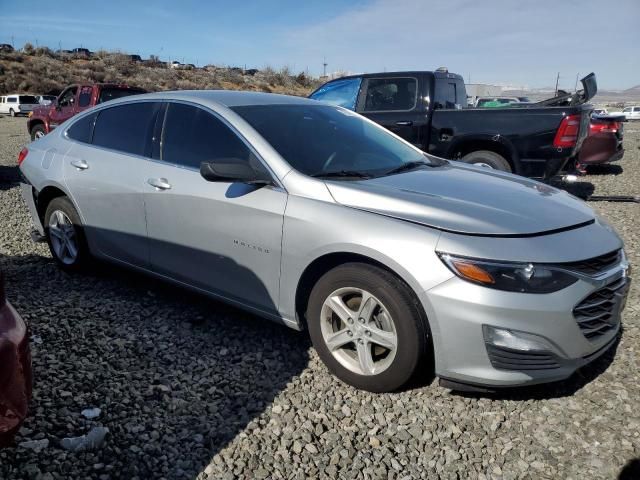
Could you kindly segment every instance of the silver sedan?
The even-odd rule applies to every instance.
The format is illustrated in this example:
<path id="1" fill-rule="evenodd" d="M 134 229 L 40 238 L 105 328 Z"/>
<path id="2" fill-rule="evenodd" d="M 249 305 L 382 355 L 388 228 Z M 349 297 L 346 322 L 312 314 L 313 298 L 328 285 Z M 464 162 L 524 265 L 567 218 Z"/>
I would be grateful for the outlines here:
<path id="1" fill-rule="evenodd" d="M 89 269 L 96 258 L 138 270 L 225 301 L 296 329 L 307 329 L 318 354 L 335 375 L 354 386 L 375 392 L 398 389 L 418 373 L 433 373 L 449 388 L 501 387 L 561 380 L 606 351 L 616 341 L 629 280 L 622 242 L 613 229 L 581 201 L 564 192 L 524 178 L 429 156 L 376 124 L 348 110 L 305 99 L 258 93 L 217 91 L 183 91 L 141 95 L 113 101 L 78 115 L 19 153 L 24 198 L 32 214 L 36 235 L 45 237 L 58 264 L 66 270 Z"/>

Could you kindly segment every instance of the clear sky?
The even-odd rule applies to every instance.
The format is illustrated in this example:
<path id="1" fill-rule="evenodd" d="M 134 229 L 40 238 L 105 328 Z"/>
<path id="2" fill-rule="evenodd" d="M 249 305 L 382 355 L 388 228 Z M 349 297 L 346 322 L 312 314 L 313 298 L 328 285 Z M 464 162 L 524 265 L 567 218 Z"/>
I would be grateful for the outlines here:
<path id="1" fill-rule="evenodd" d="M 640 0 L 281 0 L 213 0 L 185 1 L 61 0 L 51 1 L 0 0 L 0 43 L 12 43 L 19 48 L 26 42 L 66 49 L 82 46 L 95 50 L 102 48 L 144 55 L 157 54 L 164 60 L 176 60 L 188 63 L 255 67 L 288 65 L 295 72 L 307 69 L 314 74 L 322 73 L 324 57 L 330 71 L 369 72 L 386 70 L 429 69 L 445 66 L 475 83 L 496 83 L 537 87 L 554 86 L 556 73 L 560 72 L 560 88 L 573 88 L 576 75 L 596 71 L 601 89 L 624 89 L 640 84 Z"/>

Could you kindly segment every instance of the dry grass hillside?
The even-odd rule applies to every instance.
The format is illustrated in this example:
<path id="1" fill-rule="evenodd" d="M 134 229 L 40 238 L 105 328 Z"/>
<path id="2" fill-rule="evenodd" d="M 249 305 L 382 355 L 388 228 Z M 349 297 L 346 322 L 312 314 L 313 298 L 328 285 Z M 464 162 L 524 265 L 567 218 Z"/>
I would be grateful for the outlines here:
<path id="1" fill-rule="evenodd" d="M 319 82 L 303 73 L 293 75 L 286 66 L 278 71 L 268 67 L 259 71 L 246 73 L 243 69 L 211 66 L 205 68 L 181 69 L 169 68 L 167 64 L 154 58 L 141 62 L 132 61 L 127 54 L 99 51 L 88 57 L 66 53 L 56 53 L 45 47 L 35 48 L 28 45 L 20 52 L 0 53 L 0 94 L 13 93 L 56 94 L 69 84 L 84 82 L 116 82 L 141 87 L 150 91 L 181 89 L 221 89 L 248 90 L 297 95 L 308 95 Z"/>

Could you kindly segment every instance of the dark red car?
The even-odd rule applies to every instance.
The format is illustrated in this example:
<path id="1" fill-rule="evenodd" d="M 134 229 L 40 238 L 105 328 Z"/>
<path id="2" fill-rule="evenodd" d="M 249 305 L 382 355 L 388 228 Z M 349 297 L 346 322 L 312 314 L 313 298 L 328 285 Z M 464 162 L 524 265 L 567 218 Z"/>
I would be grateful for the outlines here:
<path id="1" fill-rule="evenodd" d="M 4 287 L 4 279 L 0 271 L 0 447 L 6 446 L 12 442 L 14 435 L 19 428 L 27 414 L 27 410 L 32 390 L 32 376 L 28 329 L 27 325 L 20 316 L 6 299 Z"/>
<path id="2" fill-rule="evenodd" d="M 576 169 L 580 172 L 584 173 L 587 166 L 612 162 L 620 159 L 624 156 L 623 139 L 623 123 L 625 120 L 625 116 L 592 116 L 588 135 L 583 142 L 576 161 Z"/>
<path id="3" fill-rule="evenodd" d="M 72 85 L 64 89 L 55 101 L 51 105 L 36 107 L 30 115 L 27 123 L 27 127 L 32 140 L 42 137 L 59 125 L 73 116 L 91 107 L 113 99 L 147 92 L 142 89 L 120 84 L 86 84 L 84 85 Z"/>

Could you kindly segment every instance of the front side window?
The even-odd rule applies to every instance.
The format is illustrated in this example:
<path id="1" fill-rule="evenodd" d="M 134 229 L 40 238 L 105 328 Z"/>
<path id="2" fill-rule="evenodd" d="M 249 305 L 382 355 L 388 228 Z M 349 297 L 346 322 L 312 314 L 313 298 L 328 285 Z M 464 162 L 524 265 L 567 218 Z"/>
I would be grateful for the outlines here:
<path id="1" fill-rule="evenodd" d="M 77 91 L 77 87 L 74 86 L 69 88 L 63 92 L 59 99 L 58 106 L 63 107 L 71 106 L 74 102 Z"/>
<path id="2" fill-rule="evenodd" d="M 430 163 L 430 159 L 417 149 L 400 140 L 385 129 L 348 110 L 337 107 L 324 105 L 257 105 L 232 107 L 232 109 L 251 125 L 293 168 L 306 175 L 322 177 L 325 173 L 357 172 L 367 176 L 377 176 L 410 162 L 423 162 Z"/>
<path id="3" fill-rule="evenodd" d="M 623 109 L 623 113 L 629 113 L 633 110 L 632 109 L 631 107 L 628 107 Z"/>
<path id="4" fill-rule="evenodd" d="M 67 129 L 66 134 L 68 137 L 74 140 L 85 143 L 91 143 L 95 121 L 98 113 L 93 113 L 95 114 L 88 115 L 76 121 Z"/>
<path id="5" fill-rule="evenodd" d="M 364 111 L 368 112 L 379 111 L 406 111 L 411 110 L 416 106 L 417 92 L 417 80 L 414 78 L 384 78 L 378 79 L 372 78 L 367 81 L 367 87 Z"/>
<path id="6" fill-rule="evenodd" d="M 194 106 L 177 103 L 170 103 L 167 110 L 162 137 L 162 148 L 161 159 L 167 162 L 199 170 L 201 162 L 219 161 L 223 160 L 225 163 L 244 162 L 250 162 L 251 152 L 241 139 L 227 126 L 220 120 L 207 111 Z"/>
<path id="7" fill-rule="evenodd" d="M 315 100 L 324 101 L 334 105 L 350 109 L 354 111 L 361 82 L 361 78 L 351 78 L 338 80 L 325 84 L 309 96 Z"/>
<path id="8" fill-rule="evenodd" d="M 95 125 L 92 144 L 126 153 L 144 156 L 150 156 L 150 142 L 155 124 L 156 116 L 161 107 L 161 103 L 147 102 L 120 105 L 99 111 Z"/>

